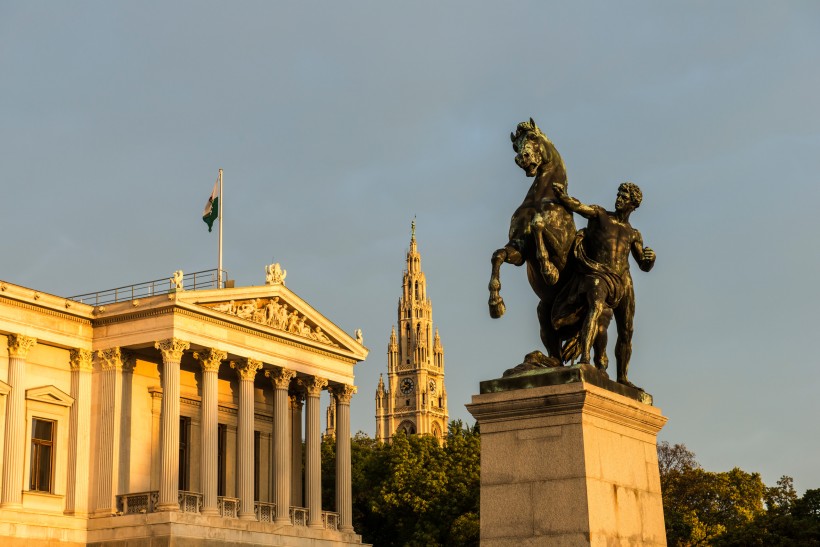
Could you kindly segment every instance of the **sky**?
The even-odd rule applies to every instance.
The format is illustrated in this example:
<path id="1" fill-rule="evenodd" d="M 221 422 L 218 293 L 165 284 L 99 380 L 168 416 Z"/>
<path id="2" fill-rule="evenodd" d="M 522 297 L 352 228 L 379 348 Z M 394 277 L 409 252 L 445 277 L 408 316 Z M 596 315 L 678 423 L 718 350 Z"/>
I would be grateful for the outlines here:
<path id="1" fill-rule="evenodd" d="M 488 317 L 487 288 L 492 252 L 506 243 L 510 217 L 531 183 L 515 164 L 509 137 L 517 123 L 532 117 L 555 144 L 568 169 L 569 193 L 584 202 L 612 207 L 619 182 L 633 181 L 643 189 L 643 203 L 630 220 L 657 254 L 656 268 L 646 274 L 631 264 L 638 299 L 630 374 L 669 419 L 659 439 L 685 444 L 708 470 L 760 472 L 767 485 L 790 474 L 799 493 L 820 486 L 820 362 L 810 343 L 817 333 L 820 214 L 820 4 L 813 2 L 380 2 L 0 2 L 0 160 L 3 206 L 0 279 L 64 297 L 217 267 L 217 239 L 200 218 L 219 168 L 225 169 L 224 267 L 238 285 L 262 285 L 265 265 L 278 261 L 287 271 L 287 286 L 347 332 L 361 327 L 370 356 L 357 366 L 351 428 L 375 435 L 375 389 L 380 373 L 386 373 L 386 349 L 397 308 L 412 219 L 444 352 L 450 417 L 474 423 L 465 408 L 483 380 L 495 378 L 540 346 L 534 296 L 523 269 L 505 264 L 500 275 L 508 314 L 499 320 Z"/>

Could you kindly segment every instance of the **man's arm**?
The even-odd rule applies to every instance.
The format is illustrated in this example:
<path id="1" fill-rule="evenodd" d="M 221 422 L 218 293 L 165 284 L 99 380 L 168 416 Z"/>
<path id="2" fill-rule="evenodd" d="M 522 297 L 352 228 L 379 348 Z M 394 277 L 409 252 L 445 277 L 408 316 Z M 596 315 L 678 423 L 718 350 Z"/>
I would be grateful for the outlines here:
<path id="1" fill-rule="evenodd" d="M 597 206 L 584 204 L 577 199 L 568 195 L 566 191 L 566 183 L 562 182 L 553 182 L 553 188 L 558 199 L 567 209 L 584 217 L 585 218 L 589 219 L 595 216 L 599 213 L 601 208 Z"/>
<path id="2" fill-rule="evenodd" d="M 643 272 L 648 272 L 653 268 L 656 256 L 653 250 L 648 247 L 644 247 L 641 234 L 635 229 L 635 238 L 631 246 L 631 252 L 639 267 Z"/>

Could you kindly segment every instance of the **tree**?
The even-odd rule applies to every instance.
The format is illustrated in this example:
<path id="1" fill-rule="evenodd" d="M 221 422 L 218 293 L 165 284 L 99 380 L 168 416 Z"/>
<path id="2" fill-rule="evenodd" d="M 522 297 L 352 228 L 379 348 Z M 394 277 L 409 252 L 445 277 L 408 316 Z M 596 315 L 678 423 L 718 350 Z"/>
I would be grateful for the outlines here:
<path id="1" fill-rule="evenodd" d="M 426 436 L 397 434 L 390 443 L 382 444 L 360 432 L 351 439 L 351 454 L 354 527 L 366 542 L 381 546 L 427 546 L 446 545 L 477 546 L 479 541 L 480 436 L 476 427 L 470 428 L 455 420 L 450 425 L 444 444 L 440 446 L 436 439 Z M 322 448 L 322 463 L 323 503 L 325 507 L 335 507 L 335 444 L 326 438 Z"/>
<path id="2" fill-rule="evenodd" d="M 752 546 L 781 547 L 796 545 L 820 547 L 820 490 L 810 490 L 801 498 L 797 497 L 791 477 L 783 476 L 774 487 L 766 487 L 757 473 L 747 473 L 736 467 L 728 472 L 709 472 L 702 469 L 691 452 L 683 444 L 671 446 L 666 442 L 658 444 L 658 452 L 668 546 L 691 546 L 708 545 L 728 547 Z"/>

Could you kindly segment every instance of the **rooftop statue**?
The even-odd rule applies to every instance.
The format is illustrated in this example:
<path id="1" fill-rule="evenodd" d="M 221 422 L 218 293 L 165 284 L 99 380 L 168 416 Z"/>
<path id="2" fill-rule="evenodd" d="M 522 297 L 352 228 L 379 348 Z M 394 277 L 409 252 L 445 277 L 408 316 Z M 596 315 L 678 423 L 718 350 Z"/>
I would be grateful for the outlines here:
<path id="1" fill-rule="evenodd" d="M 634 296 L 628 268 L 628 255 L 631 250 L 642 270 L 648 271 L 654 262 L 654 252 L 642 246 L 640 234 L 628 224 L 629 215 L 640 202 L 640 191 L 636 185 L 621 186 L 615 212 L 611 213 L 598 206 L 587 206 L 566 194 L 567 176 L 563 160 L 552 143 L 531 119 L 527 122 L 519 123 L 511 138 L 516 155 L 515 162 L 533 182 L 523 201 L 511 218 L 508 243 L 493 254 L 489 304 L 491 318 L 500 318 L 506 311 L 500 292 L 500 265 L 506 262 L 517 266 L 526 265 L 528 281 L 539 299 L 537 310 L 541 338 L 548 355 L 535 351 L 528 354 L 522 364 L 505 372 L 504 376 L 542 367 L 557 367 L 579 358 L 581 363 L 589 363 L 594 350 L 594 365 L 603 372 L 609 366 L 606 352 L 607 330 L 614 311 L 619 334 L 616 349 L 619 383 L 630 385 L 626 375 L 631 348 L 632 320 L 634 313 Z M 589 219 L 588 229 L 577 232 L 572 213 L 577 213 Z M 608 293 L 598 286 L 604 276 L 613 288 Z"/>

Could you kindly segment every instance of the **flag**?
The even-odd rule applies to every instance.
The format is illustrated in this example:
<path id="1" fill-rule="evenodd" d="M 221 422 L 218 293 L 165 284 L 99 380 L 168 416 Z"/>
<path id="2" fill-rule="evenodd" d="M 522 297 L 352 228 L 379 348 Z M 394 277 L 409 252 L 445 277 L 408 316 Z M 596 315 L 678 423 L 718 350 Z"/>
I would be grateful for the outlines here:
<path id="1" fill-rule="evenodd" d="M 202 217 L 203 221 L 208 225 L 209 232 L 211 232 L 213 223 L 219 216 L 219 181 L 217 180 L 214 185 L 213 190 L 206 204 Z"/>

